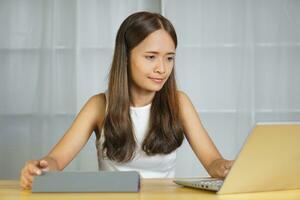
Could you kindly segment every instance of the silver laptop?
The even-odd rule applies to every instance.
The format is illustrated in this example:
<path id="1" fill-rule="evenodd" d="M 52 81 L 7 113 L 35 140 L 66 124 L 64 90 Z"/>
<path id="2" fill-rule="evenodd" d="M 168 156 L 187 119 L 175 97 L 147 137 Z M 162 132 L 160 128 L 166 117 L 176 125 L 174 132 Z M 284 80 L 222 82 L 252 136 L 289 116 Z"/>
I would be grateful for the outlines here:
<path id="1" fill-rule="evenodd" d="M 288 123 L 258 123 L 254 128 L 248 137 L 243 147 L 235 161 L 229 173 L 224 181 L 219 179 L 208 178 L 176 179 L 173 181 L 176 183 L 184 186 L 214 191 L 220 194 L 255 192 L 282 190 L 300 189 L 300 122 L 290 122 Z"/>

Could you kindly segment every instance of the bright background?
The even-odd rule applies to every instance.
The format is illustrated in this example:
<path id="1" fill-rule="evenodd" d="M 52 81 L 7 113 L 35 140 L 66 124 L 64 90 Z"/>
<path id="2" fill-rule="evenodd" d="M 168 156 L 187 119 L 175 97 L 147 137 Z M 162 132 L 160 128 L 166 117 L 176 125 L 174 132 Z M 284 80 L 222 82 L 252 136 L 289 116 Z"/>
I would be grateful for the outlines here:
<path id="1" fill-rule="evenodd" d="M 75 0 L 0 0 L 0 170 L 0 179 L 18 179 L 20 171 L 26 160 L 39 158 L 46 154 L 66 131 L 84 103 L 93 95 L 107 90 L 107 74 L 110 66 L 116 32 L 120 24 L 128 15 L 141 10 L 159 12 L 171 20 L 177 31 L 179 42 L 177 53 L 176 70 L 179 88 L 187 93 L 192 100 L 208 132 L 225 158 L 234 159 L 254 124 L 263 121 L 300 121 L 300 0 L 294 0 L 155 0 Z M 187 142 L 178 150 L 176 176 L 180 177 L 208 175 L 191 150 Z M 96 149 L 94 145 L 95 139 L 94 134 L 85 147 L 65 170 L 97 171 Z"/>

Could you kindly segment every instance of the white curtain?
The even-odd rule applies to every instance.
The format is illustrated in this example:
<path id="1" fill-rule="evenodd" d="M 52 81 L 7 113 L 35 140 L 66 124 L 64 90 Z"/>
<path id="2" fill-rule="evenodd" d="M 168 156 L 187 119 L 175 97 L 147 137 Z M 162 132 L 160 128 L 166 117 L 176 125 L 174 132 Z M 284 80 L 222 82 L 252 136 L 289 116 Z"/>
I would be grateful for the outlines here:
<path id="1" fill-rule="evenodd" d="M 181 88 L 188 93 L 199 112 L 205 126 L 223 155 L 231 160 L 235 158 L 249 133 L 256 122 L 269 121 L 300 121 L 300 43 L 300 1 L 284 0 L 227 0 L 223 1 L 213 0 L 199 0 L 179 1 L 170 0 L 165 1 L 164 10 L 165 15 L 175 24 L 179 38 L 179 46 L 177 54 L 177 73 Z M 177 166 L 177 176 L 184 176 L 207 175 L 195 156 L 186 156 L 190 149 L 186 142 L 178 156 L 181 161 Z"/>
<path id="2" fill-rule="evenodd" d="M 234 159 L 255 122 L 260 121 L 300 121 L 300 78 L 300 1 L 294 0 L 227 0 L 223 1 L 211 0 L 160 0 L 153 1 L 125 0 L 43 0 L 0 0 L 0 154 L 0 179 L 13 179 L 18 178 L 20 170 L 26 160 L 39 158 L 47 153 L 65 132 L 82 106 L 89 97 L 106 89 L 108 71 L 110 66 L 116 32 L 120 24 L 129 14 L 141 10 L 160 12 L 172 21 L 177 31 L 179 42 L 176 65 L 177 76 L 180 88 L 190 96 L 204 124 L 220 151 L 226 158 Z M 186 142 L 178 151 L 176 176 L 201 176 L 207 174 Z M 81 152 L 66 170 L 97 170 L 96 155 L 93 136 Z"/>

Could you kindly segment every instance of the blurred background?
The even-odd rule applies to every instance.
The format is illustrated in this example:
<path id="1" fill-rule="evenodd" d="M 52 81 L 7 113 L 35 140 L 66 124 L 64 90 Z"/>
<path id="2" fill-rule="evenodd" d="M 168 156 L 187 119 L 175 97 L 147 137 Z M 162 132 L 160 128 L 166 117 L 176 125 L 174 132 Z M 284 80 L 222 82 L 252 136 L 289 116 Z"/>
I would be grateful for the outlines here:
<path id="1" fill-rule="evenodd" d="M 256 122 L 275 121 L 300 121 L 300 0 L 294 0 L 131 0 L 0 0 L 0 179 L 18 179 L 20 171 L 26 160 L 39 158 L 45 155 L 62 136 L 69 127 L 82 106 L 91 96 L 106 90 L 108 72 L 111 62 L 116 32 L 122 21 L 129 15 L 137 11 L 146 10 L 160 13 L 169 19 L 175 27 L 179 41 L 176 58 L 176 72 L 179 88 L 187 93 L 199 113 L 203 123 L 223 156 L 228 159 L 235 158 L 248 135 Z M 191 150 L 187 141 L 178 149 L 176 173 L 176 177 L 207 176 L 206 172 Z M 97 171 L 96 149 L 94 145 L 95 139 L 94 134 L 86 146 L 65 170 Z"/>

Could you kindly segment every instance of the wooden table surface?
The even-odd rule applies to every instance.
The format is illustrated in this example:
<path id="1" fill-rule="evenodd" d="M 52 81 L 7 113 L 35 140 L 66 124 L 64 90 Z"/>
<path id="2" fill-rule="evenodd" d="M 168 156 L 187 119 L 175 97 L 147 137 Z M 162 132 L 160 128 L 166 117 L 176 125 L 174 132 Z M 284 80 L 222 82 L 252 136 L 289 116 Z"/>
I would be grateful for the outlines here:
<path id="1" fill-rule="evenodd" d="M 262 199 L 265 200 L 300 200 L 300 190 L 279 191 L 271 192 L 252 193 L 223 195 L 218 195 L 213 192 L 204 191 L 196 189 L 188 188 L 177 185 L 172 182 L 172 179 L 141 179 L 141 188 L 140 192 L 136 193 L 33 193 L 29 190 L 21 190 L 19 186 L 19 182 L 16 180 L 0 180 L 0 200 L 40 200 L 44 199 L 51 200 L 88 199 L 92 200 L 95 199 L 99 200 L 102 199 L 108 200 L 113 199 L 120 199 L 124 200 L 128 199 L 137 200 L 146 200 L 150 199 L 157 200 L 166 200 L 173 199 L 171 200 L 181 199 L 179 200 L 189 199 L 198 200 L 196 199 L 207 200 L 249 200 L 253 199 L 258 200 Z"/>

